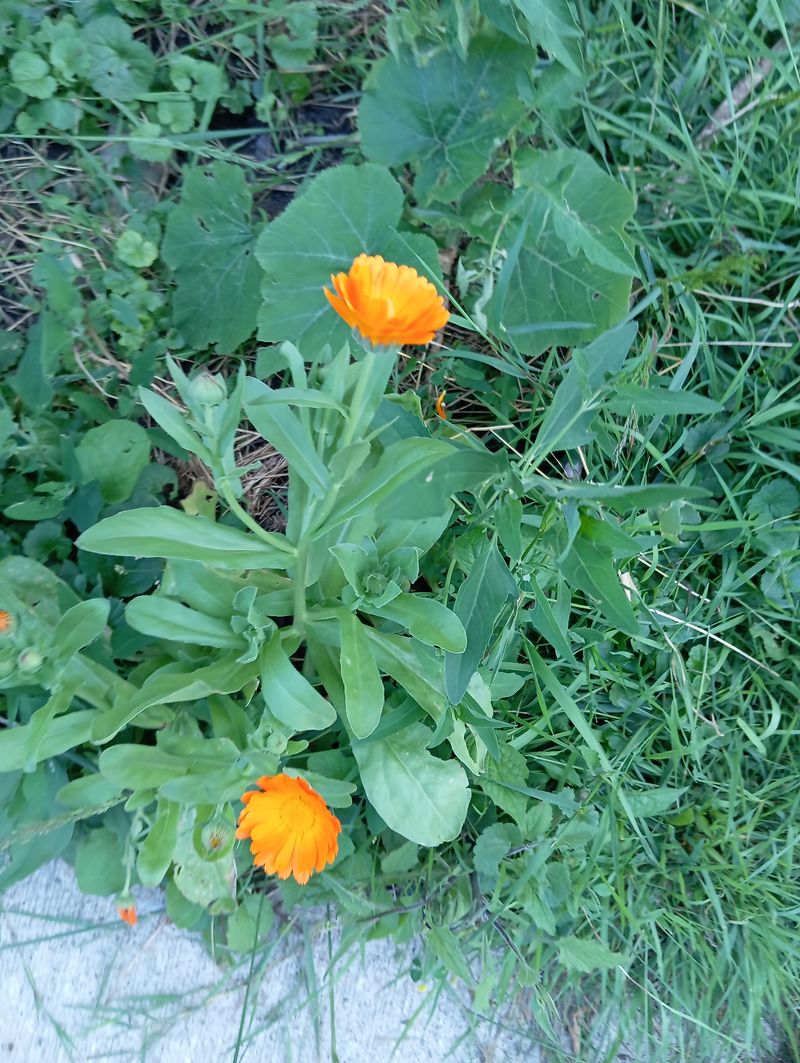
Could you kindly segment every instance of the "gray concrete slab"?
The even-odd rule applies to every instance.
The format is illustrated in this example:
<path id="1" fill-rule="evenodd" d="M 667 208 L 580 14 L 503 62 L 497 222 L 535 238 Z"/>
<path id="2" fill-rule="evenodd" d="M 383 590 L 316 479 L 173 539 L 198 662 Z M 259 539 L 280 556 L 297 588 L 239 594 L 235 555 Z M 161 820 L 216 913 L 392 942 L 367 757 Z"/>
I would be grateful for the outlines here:
<path id="1" fill-rule="evenodd" d="M 71 869 L 59 860 L 0 896 L 0 1063 L 66 1063 L 92 1061 L 163 1063 L 218 1063 L 233 1060 L 244 1002 L 248 961 L 233 966 L 217 964 L 200 936 L 177 928 L 166 919 L 161 891 L 137 889 L 138 925 L 131 929 L 117 918 L 112 898 L 93 898 L 80 895 Z M 336 1060 L 340 1063 L 418 1063 L 447 1060 L 456 1063 L 538 1063 L 539 1055 L 529 1038 L 484 1024 L 471 1034 L 465 993 L 454 986 L 437 995 L 434 987 L 419 988 L 406 973 L 409 957 L 387 941 L 365 942 L 337 966 L 334 979 L 328 978 L 328 929 L 318 920 L 305 936 L 293 932 L 277 949 L 250 990 L 239 1059 L 251 1063 Z"/>

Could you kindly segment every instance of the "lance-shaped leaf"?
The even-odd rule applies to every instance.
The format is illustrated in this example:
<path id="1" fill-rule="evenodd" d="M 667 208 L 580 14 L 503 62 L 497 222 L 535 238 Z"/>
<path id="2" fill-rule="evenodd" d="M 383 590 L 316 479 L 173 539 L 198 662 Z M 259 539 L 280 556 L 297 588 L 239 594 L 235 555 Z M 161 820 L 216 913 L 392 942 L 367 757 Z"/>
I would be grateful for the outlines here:
<path id="1" fill-rule="evenodd" d="M 611 548 L 592 539 L 581 531 L 574 540 L 568 553 L 559 563 L 560 570 L 569 583 L 595 599 L 607 620 L 619 630 L 631 635 L 639 635 L 639 626 L 632 607 L 621 584 Z"/>
<path id="2" fill-rule="evenodd" d="M 370 643 L 365 630 L 358 618 L 353 613 L 343 612 L 340 616 L 340 666 L 345 695 L 345 706 L 348 722 L 357 738 L 366 738 L 375 728 L 380 720 L 384 704 L 384 690 L 381 676 L 370 648 Z"/>
<path id="3" fill-rule="evenodd" d="M 322 730 L 331 725 L 336 719 L 335 709 L 293 665 L 281 646 L 280 639 L 276 634 L 262 654 L 261 691 L 267 706 L 276 718 L 296 731 Z"/>
<path id="4" fill-rule="evenodd" d="M 517 585 L 494 540 L 486 540 L 477 553 L 469 574 L 459 588 L 454 605 L 454 612 L 462 622 L 467 634 L 467 645 L 463 653 L 447 653 L 445 657 L 445 690 L 451 703 L 458 704 L 464 697 L 472 677 L 489 645 L 497 618 L 508 600 L 516 596 Z"/>
<path id="5" fill-rule="evenodd" d="M 77 541 L 79 548 L 95 553 L 119 556 L 152 557 L 203 562 L 230 568 L 271 568 L 284 566 L 291 550 L 276 548 L 237 528 L 219 524 L 200 516 L 192 516 L 167 507 L 148 507 L 120 512 L 104 519 L 82 534 Z M 285 537 L 272 533 L 274 543 L 286 544 Z"/>

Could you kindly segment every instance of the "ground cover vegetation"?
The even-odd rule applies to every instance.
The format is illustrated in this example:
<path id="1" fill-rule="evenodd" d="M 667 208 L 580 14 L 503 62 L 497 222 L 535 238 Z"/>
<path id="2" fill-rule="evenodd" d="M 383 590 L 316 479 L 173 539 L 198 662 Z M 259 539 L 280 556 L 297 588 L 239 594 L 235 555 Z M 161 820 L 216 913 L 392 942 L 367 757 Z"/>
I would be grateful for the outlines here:
<path id="1" fill-rule="evenodd" d="M 165 885 L 168 916 L 207 935 L 218 956 L 249 955 L 251 978 L 265 970 L 274 921 L 325 907 L 342 925 L 332 967 L 365 935 L 413 945 L 412 976 L 427 983 L 466 982 L 476 1018 L 507 1008 L 504 1020 L 535 1031 L 555 1058 L 614 1058 L 623 1038 L 653 1059 L 800 1058 L 797 835 L 800 396 L 797 387 L 798 6 L 790 1 L 530 0 L 215 2 L 85 0 L 67 5 L 0 1 L 0 206 L 3 240 L 0 352 L 0 700 L 1 888 L 61 855 L 73 864 L 81 890 L 109 897 L 134 922 L 136 885 Z M 409 268 L 393 290 L 375 257 Z M 411 310 L 444 296 L 446 324 L 429 307 L 413 326 Z"/>

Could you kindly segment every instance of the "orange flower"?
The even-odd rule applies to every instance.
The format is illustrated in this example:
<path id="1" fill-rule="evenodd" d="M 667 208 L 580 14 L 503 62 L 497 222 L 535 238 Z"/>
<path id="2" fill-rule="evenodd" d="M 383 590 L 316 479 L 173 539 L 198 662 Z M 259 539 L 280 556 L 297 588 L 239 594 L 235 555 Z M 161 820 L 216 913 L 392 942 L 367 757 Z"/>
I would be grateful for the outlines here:
<path id="1" fill-rule="evenodd" d="M 328 808 L 321 796 L 304 780 L 281 773 L 274 776 L 264 776 L 258 779 L 259 790 L 247 792 L 241 798 L 245 806 L 239 817 L 237 838 L 250 838 L 254 864 L 263 866 L 264 870 L 285 879 L 292 875 L 299 884 L 307 883 L 313 871 L 319 872 L 336 857 L 341 824 Z"/>
<path id="2" fill-rule="evenodd" d="M 136 926 L 137 918 L 137 913 L 135 905 L 130 904 L 125 906 L 120 906 L 117 908 L 120 919 L 132 927 Z"/>
<path id="3" fill-rule="evenodd" d="M 324 288 L 325 295 L 335 311 L 364 337 L 377 346 L 401 344 L 428 344 L 436 331 L 442 328 L 449 318 L 443 299 L 432 284 L 410 267 L 386 261 L 381 257 L 361 254 L 354 261 L 348 274 L 342 273 L 330 276 L 336 295 Z"/>
<path id="4" fill-rule="evenodd" d="M 6 634 L 10 632 L 13 626 L 13 618 L 11 614 L 4 610 L 0 610 L 0 634 Z"/>

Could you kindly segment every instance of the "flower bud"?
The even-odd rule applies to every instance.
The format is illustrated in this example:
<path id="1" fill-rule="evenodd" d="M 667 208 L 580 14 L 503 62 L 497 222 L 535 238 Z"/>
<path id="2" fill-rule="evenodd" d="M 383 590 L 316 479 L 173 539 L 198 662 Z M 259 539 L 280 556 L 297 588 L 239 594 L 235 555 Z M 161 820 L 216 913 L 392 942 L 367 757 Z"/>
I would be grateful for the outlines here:
<path id="1" fill-rule="evenodd" d="M 202 847 L 208 855 L 221 855 L 231 848 L 235 839 L 235 830 L 233 826 L 220 817 L 216 817 L 204 825 L 200 832 L 200 842 Z"/>
<path id="2" fill-rule="evenodd" d="M 190 386 L 190 395 L 193 400 L 203 406 L 217 406 L 227 398 L 227 389 L 221 376 L 203 371 L 192 380 Z"/>
<path id="3" fill-rule="evenodd" d="M 134 897 L 127 891 L 118 896 L 116 902 L 119 918 L 131 927 L 135 927 L 137 920 L 137 911 Z"/>
<path id="4" fill-rule="evenodd" d="M 34 673 L 42 666 L 44 658 L 36 649 L 28 648 L 21 652 L 17 660 L 17 667 L 20 672 L 27 673 Z"/>

